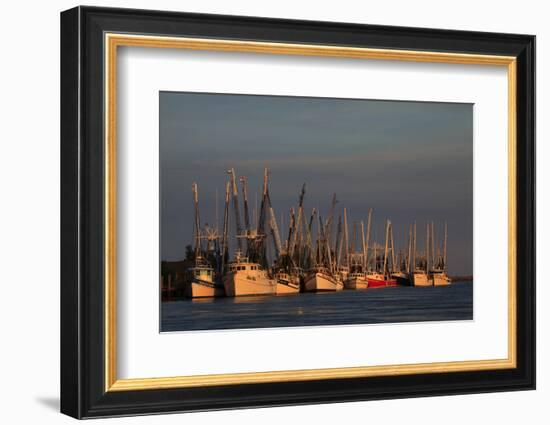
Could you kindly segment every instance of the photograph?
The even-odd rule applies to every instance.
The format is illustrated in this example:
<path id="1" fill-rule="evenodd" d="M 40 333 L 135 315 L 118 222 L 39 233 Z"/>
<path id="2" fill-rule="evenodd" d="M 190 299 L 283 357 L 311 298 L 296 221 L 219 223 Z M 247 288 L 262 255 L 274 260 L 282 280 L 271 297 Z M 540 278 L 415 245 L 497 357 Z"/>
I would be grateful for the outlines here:
<path id="1" fill-rule="evenodd" d="M 356 325 L 473 320 L 473 104 L 395 100 L 162 91 L 159 95 L 160 267 L 160 332 L 211 330 Z"/>

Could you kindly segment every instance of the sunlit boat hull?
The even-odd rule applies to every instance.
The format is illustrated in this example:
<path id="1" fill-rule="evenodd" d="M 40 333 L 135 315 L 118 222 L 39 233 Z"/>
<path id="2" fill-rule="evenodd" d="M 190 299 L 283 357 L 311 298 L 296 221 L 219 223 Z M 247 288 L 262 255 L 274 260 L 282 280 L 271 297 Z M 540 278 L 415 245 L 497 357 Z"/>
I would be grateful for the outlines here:
<path id="1" fill-rule="evenodd" d="M 193 280 L 193 281 L 189 283 L 186 289 L 186 296 L 189 298 L 195 298 L 218 297 L 225 296 L 225 288 L 221 285 L 210 282 L 197 280 Z"/>
<path id="2" fill-rule="evenodd" d="M 432 286 L 432 282 L 428 274 L 424 273 L 414 273 L 412 276 L 412 282 L 413 286 Z"/>
<path id="3" fill-rule="evenodd" d="M 434 273 L 432 276 L 433 285 L 436 286 L 443 286 L 451 284 L 451 280 L 446 274 L 442 273 Z"/>
<path id="4" fill-rule="evenodd" d="M 344 285 L 346 289 L 357 290 L 365 290 L 368 288 L 369 284 L 367 279 L 365 278 L 350 278 L 345 281 Z"/>
<path id="5" fill-rule="evenodd" d="M 305 292 L 320 292 L 337 291 L 343 289 L 343 284 L 331 277 L 323 273 L 312 273 L 306 276 L 305 283 Z"/>
<path id="6" fill-rule="evenodd" d="M 256 276 L 245 273 L 233 272 L 225 275 L 223 281 L 226 295 L 231 297 L 257 295 L 274 295 L 277 291 L 277 285 L 276 281 L 262 276 Z"/>
<path id="7" fill-rule="evenodd" d="M 277 280 L 276 294 L 279 295 L 294 294 L 298 294 L 300 291 L 300 284 L 299 279 L 296 281 Z"/>

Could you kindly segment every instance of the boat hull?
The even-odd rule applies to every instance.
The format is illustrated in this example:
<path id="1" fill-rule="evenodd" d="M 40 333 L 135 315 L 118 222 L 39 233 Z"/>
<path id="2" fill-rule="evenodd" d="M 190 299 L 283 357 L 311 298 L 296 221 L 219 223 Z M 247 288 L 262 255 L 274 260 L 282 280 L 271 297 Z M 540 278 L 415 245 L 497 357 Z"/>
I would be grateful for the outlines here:
<path id="1" fill-rule="evenodd" d="M 442 286 L 449 285 L 451 282 L 449 277 L 444 274 L 433 274 L 432 277 L 433 285 L 436 286 Z"/>
<path id="2" fill-rule="evenodd" d="M 369 288 L 374 288 L 393 287 L 397 286 L 397 280 L 392 278 L 388 279 L 386 279 L 382 277 L 367 277 L 368 285 Z"/>
<path id="3" fill-rule="evenodd" d="M 291 282 L 281 281 L 277 281 L 276 293 L 277 295 L 298 294 L 300 291 L 300 287 L 299 280 L 297 283 Z"/>
<path id="4" fill-rule="evenodd" d="M 319 273 L 316 273 L 306 276 L 305 283 L 305 292 L 325 292 L 342 290 L 343 286 L 342 282 L 337 281 L 329 276 Z"/>
<path id="5" fill-rule="evenodd" d="M 391 277 L 397 281 L 397 285 L 402 286 L 410 286 L 411 284 L 410 280 L 408 276 L 409 275 L 402 274 L 404 275 L 394 275 Z"/>
<path id="6" fill-rule="evenodd" d="M 197 298 L 218 297 L 225 296 L 225 290 L 223 286 L 209 282 L 194 280 L 187 285 L 186 292 L 186 296 L 189 298 Z"/>
<path id="7" fill-rule="evenodd" d="M 346 280 L 344 285 L 346 289 L 357 290 L 366 290 L 368 287 L 368 279 L 352 278 Z"/>
<path id="8" fill-rule="evenodd" d="M 277 288 L 277 284 L 275 280 L 260 276 L 254 276 L 237 273 L 231 273 L 223 277 L 223 281 L 226 295 L 231 297 L 253 295 L 272 295 L 276 294 Z"/>
<path id="9" fill-rule="evenodd" d="M 428 275 L 424 273 L 414 273 L 412 277 L 412 282 L 413 286 L 432 286 L 432 282 Z"/>

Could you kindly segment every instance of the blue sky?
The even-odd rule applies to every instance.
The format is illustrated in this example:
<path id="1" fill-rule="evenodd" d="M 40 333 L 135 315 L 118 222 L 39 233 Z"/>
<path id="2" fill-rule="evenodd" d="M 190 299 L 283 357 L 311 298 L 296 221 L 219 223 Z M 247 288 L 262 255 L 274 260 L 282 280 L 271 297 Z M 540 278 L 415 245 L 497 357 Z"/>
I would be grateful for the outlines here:
<path id="1" fill-rule="evenodd" d="M 374 209 L 374 234 L 382 244 L 384 219 L 392 220 L 397 247 L 405 247 L 409 222 L 417 220 L 419 249 L 423 248 L 426 220 L 435 220 L 437 239 L 442 237 L 443 222 L 449 225 L 448 262 L 450 274 L 472 274 L 473 231 L 473 111 L 470 104 L 362 100 L 292 97 L 160 92 L 161 260 L 175 260 L 183 258 L 185 246 L 192 242 L 193 226 L 192 181 L 198 182 L 202 222 L 215 223 L 215 195 L 218 190 L 219 218 L 223 213 L 223 197 L 228 168 L 235 168 L 237 176 L 248 176 L 249 198 L 253 209 L 255 196 L 259 197 L 264 166 L 270 169 L 270 194 L 278 221 L 283 213 L 288 225 L 288 210 L 296 204 L 302 184 L 306 183 L 305 205 L 308 216 L 312 207 L 319 208 L 324 216 L 328 214 L 332 193 L 337 193 L 337 209 L 348 208 L 349 222 L 366 220 L 369 207 Z"/>

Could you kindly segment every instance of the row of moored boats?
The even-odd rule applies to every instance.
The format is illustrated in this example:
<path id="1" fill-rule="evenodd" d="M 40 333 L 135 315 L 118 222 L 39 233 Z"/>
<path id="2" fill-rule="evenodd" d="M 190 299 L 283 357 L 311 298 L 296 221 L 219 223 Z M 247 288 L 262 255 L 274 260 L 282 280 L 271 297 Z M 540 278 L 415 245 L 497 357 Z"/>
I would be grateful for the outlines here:
<path id="1" fill-rule="evenodd" d="M 306 215 L 304 204 L 306 188 L 304 183 L 298 199 L 298 205 L 290 210 L 288 229 L 281 235 L 269 194 L 269 172 L 265 168 L 260 208 L 252 221 L 249 212 L 247 178 L 239 177 L 240 191 L 234 169 L 230 169 L 225 188 L 225 203 L 222 231 L 201 224 L 199 206 L 198 185 L 193 182 L 194 218 L 193 266 L 188 269 L 185 292 L 188 297 L 205 297 L 296 294 L 303 292 L 321 292 L 388 287 L 400 285 L 425 286 L 448 285 L 452 280 L 446 275 L 447 249 L 447 227 L 445 223 L 442 247 L 436 244 L 433 222 L 426 224 L 425 251 L 417 251 L 417 234 L 416 223 L 410 224 L 407 248 L 397 252 L 394 246 L 392 222 L 386 219 L 383 245 L 371 240 L 373 213 L 369 210 L 367 221 L 354 221 L 350 235 L 347 208 L 336 214 L 337 196 L 333 196 L 328 216 L 324 219 L 315 207 Z M 230 238 L 230 220 L 234 223 L 233 238 Z"/>

